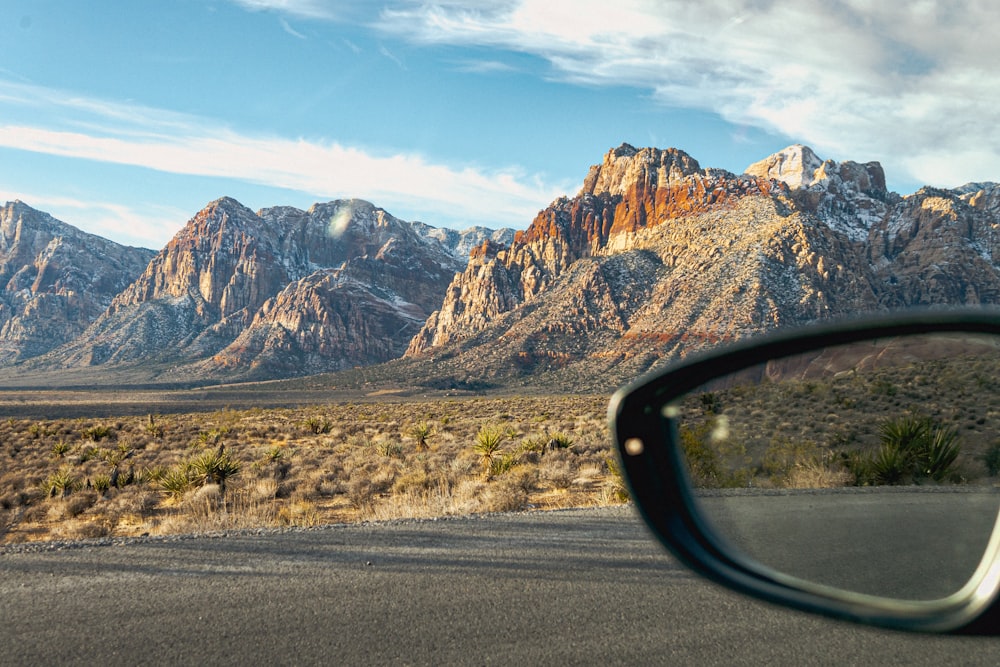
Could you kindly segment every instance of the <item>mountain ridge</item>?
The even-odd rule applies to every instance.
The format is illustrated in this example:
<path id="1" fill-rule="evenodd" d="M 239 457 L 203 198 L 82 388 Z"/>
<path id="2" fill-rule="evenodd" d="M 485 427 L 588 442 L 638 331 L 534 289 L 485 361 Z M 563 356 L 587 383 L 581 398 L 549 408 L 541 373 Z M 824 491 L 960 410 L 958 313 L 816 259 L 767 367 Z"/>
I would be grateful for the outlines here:
<path id="1" fill-rule="evenodd" d="M 858 314 L 924 305 L 998 305 L 1000 298 L 1000 185 L 977 181 L 952 189 L 926 187 L 904 197 L 889 190 L 880 164 L 824 160 L 807 146 L 796 144 L 748 166 L 743 174 L 703 167 L 683 150 L 621 145 L 611 149 L 587 172 L 576 195 L 557 198 L 520 231 L 472 228 L 462 232 L 402 221 L 364 200 L 337 200 L 302 209 L 278 206 L 252 211 L 231 198 L 220 198 L 201 209 L 160 252 L 146 251 L 148 263 L 69 339 L 17 363 L 11 373 L 112 373 L 122 369 L 159 383 L 241 381 L 335 372 L 343 383 L 355 367 L 367 367 L 363 382 L 443 388 L 526 387 L 604 391 L 697 349 L 785 327 Z"/>

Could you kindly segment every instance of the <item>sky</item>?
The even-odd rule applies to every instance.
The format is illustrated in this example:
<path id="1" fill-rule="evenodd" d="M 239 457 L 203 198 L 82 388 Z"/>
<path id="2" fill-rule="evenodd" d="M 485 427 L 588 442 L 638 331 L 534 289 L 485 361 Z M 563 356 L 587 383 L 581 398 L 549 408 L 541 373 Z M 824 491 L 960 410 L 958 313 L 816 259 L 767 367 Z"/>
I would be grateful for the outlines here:
<path id="1" fill-rule="evenodd" d="M 1000 44 L 1000 3 L 920 0 L 904 3 L 857 0 L 523 0 L 453 2 L 282 0 L 0 0 L 0 202 L 19 199 L 81 229 L 130 245 L 161 248 L 201 207 L 226 195 L 254 209 L 279 205 L 307 208 L 314 202 L 356 197 L 371 201 L 397 217 L 461 229 L 472 225 L 523 228 L 556 197 L 576 194 L 590 166 L 619 144 L 680 148 L 706 166 L 741 173 L 748 165 L 794 143 L 809 145 L 824 159 L 881 162 L 890 189 L 906 195 L 925 185 L 944 187 L 1000 179 Z"/>

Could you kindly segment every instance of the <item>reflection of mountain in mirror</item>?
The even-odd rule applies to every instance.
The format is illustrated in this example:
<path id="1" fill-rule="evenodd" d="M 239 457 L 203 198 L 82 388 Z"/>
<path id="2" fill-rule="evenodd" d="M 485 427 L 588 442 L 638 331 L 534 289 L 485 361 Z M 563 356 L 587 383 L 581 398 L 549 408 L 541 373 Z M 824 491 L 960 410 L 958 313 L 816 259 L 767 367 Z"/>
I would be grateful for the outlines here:
<path id="1" fill-rule="evenodd" d="M 863 593 L 913 599 L 935 599 L 954 593 L 968 581 L 981 559 L 994 526 L 1000 499 L 996 486 L 1000 463 L 1000 360 L 998 336 L 935 334 L 862 342 L 774 360 L 720 378 L 691 393 L 670 411 L 700 504 L 718 534 L 764 565 L 806 580 Z"/>

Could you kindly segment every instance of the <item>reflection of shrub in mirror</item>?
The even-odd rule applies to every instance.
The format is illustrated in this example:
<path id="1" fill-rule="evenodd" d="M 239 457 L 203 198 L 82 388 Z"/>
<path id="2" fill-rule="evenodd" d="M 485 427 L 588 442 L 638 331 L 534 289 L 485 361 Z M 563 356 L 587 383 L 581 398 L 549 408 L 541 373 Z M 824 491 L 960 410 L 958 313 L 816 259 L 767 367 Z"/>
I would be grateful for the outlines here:
<path id="1" fill-rule="evenodd" d="M 931 417 L 906 415 L 884 422 L 880 427 L 880 444 L 877 450 L 870 452 L 857 452 L 846 459 L 854 475 L 855 484 L 890 485 L 916 483 L 928 478 L 936 482 L 948 481 L 958 483 L 963 481 L 955 465 L 962 448 L 958 442 L 958 433 L 954 427 L 939 425 Z"/>
<path id="2" fill-rule="evenodd" d="M 750 486 L 754 475 L 754 469 L 749 465 L 750 461 L 744 445 L 740 441 L 728 438 L 728 426 L 720 417 L 702 423 L 692 429 L 681 425 L 680 440 L 694 485 L 703 488 L 734 488 Z"/>
<path id="3" fill-rule="evenodd" d="M 987 443 L 1000 442 L 1000 433 L 993 415 L 1000 412 L 1000 395 L 991 388 L 1000 370 L 995 337 L 933 335 L 843 346 L 771 361 L 717 379 L 679 401 L 677 427 L 692 482 L 696 487 L 828 488 L 834 486 L 969 483 L 1000 474 L 1000 444 L 991 457 Z M 717 424 L 726 423 L 723 437 Z"/>

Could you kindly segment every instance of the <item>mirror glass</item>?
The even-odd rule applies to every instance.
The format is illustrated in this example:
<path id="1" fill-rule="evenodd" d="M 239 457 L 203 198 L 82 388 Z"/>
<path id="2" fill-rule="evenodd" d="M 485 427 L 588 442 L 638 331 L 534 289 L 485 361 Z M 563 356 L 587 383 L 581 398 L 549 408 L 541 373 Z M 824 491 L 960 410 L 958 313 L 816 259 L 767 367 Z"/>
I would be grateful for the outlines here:
<path id="1" fill-rule="evenodd" d="M 699 508 L 720 539 L 765 566 L 801 579 L 854 592 L 908 600 L 936 600 L 956 592 L 970 580 L 982 559 L 997 520 L 1000 499 L 1000 337 L 964 334 L 936 334 L 867 341 L 776 360 L 718 378 L 662 410 L 680 444 Z"/>

